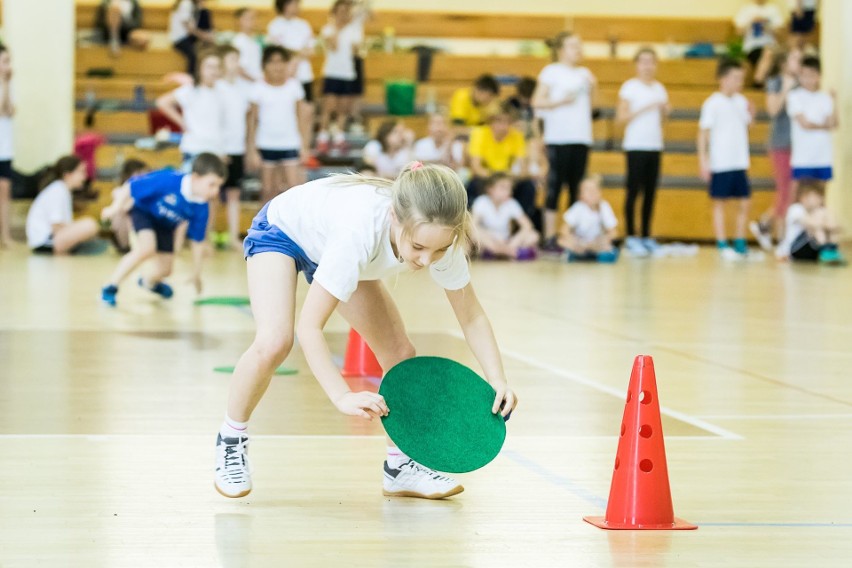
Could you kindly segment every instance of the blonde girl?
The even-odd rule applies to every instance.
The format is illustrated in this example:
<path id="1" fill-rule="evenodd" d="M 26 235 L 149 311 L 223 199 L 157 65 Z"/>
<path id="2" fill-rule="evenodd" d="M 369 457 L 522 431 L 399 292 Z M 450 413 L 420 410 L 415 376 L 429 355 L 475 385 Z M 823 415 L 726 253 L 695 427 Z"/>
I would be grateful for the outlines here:
<path id="1" fill-rule="evenodd" d="M 407 335 L 401 316 L 381 279 L 405 271 L 427 269 L 446 294 L 472 350 L 496 392 L 492 412 L 506 415 L 516 406 L 517 398 L 508 385 L 492 328 L 471 284 L 466 251 L 471 241 L 472 227 L 463 183 L 450 168 L 416 162 L 408 166 L 395 181 L 352 174 L 324 178 L 294 188 L 270 201 L 256 216 L 244 244 L 247 261 L 249 292 L 257 329 L 254 341 L 238 362 L 231 383 L 226 417 L 217 439 L 215 486 L 226 497 L 241 497 L 253 490 L 247 456 L 249 418 L 269 385 L 273 371 L 289 354 L 296 334 L 311 370 L 332 403 L 342 413 L 370 420 L 386 415 L 389 410 L 380 394 L 366 391 L 352 392 L 333 362 L 322 330 L 336 309 L 373 349 L 383 370 L 415 355 L 415 349 Z M 384 469 L 383 493 L 434 499 L 455 495 L 464 489 L 457 481 L 434 472 L 407 457 L 389 443 Z M 295 319 L 295 295 L 298 272 L 303 272 L 310 285 L 299 319 Z"/>

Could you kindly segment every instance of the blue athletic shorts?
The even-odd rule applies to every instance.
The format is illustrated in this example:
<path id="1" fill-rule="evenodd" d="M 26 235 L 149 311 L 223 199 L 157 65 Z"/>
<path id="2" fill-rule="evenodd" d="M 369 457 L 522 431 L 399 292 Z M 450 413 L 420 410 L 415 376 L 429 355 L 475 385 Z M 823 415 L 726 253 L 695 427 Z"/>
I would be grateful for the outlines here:
<path id="1" fill-rule="evenodd" d="M 298 272 L 303 272 L 308 283 L 312 282 L 317 266 L 295 242 L 278 227 L 269 223 L 267 219 L 267 210 L 270 204 L 266 204 L 255 217 L 244 241 L 244 255 L 246 259 L 254 255 L 267 252 L 276 252 L 293 258 Z"/>
<path id="2" fill-rule="evenodd" d="M 751 193 L 750 185 L 747 174 L 745 170 L 723 172 L 713 173 L 710 186 L 710 196 L 714 199 L 742 199 L 750 197 Z"/>
<path id="3" fill-rule="evenodd" d="M 156 243 L 156 250 L 161 253 L 174 253 L 174 241 L 175 227 L 161 222 L 147 212 L 133 207 L 129 213 L 134 229 L 137 233 L 143 230 L 151 230 L 155 233 Z"/>
<path id="4" fill-rule="evenodd" d="M 833 175 L 832 167 L 819 167 L 815 168 L 792 168 L 792 179 L 797 180 L 810 179 L 822 181 L 829 181 L 832 179 Z"/>
<path id="5" fill-rule="evenodd" d="M 287 150 L 280 150 L 258 149 L 261 156 L 262 161 L 266 163 L 293 162 L 297 162 L 299 159 L 299 149 Z"/>

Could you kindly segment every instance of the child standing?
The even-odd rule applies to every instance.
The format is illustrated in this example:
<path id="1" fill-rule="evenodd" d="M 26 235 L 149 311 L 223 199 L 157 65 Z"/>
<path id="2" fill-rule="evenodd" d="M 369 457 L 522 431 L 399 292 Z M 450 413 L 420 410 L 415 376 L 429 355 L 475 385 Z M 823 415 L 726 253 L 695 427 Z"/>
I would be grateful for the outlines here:
<path id="1" fill-rule="evenodd" d="M 381 279 L 404 271 L 427 269 L 434 280 L 442 286 L 486 378 L 496 392 L 492 412 L 506 416 L 518 402 L 508 385 L 492 329 L 472 286 L 465 252 L 473 234 L 463 185 L 454 172 L 442 166 L 414 163 L 394 181 L 353 174 L 326 178 L 307 183 L 275 198 L 257 214 L 245 243 L 249 289 L 257 330 L 254 342 L 241 357 L 232 378 L 226 417 L 217 437 L 215 487 L 226 497 L 241 497 L 253 490 L 248 459 L 248 421 L 270 383 L 273 371 L 289 354 L 296 334 L 311 370 L 335 407 L 342 413 L 371 420 L 388 414 L 388 408 L 381 396 L 373 392 L 352 392 L 332 360 L 322 329 L 336 309 L 373 349 L 383 370 L 416 355 L 399 313 Z M 389 444 L 383 477 L 384 494 L 437 499 L 457 494 L 464 489 L 458 482 L 419 465 Z M 297 273 L 303 272 L 310 285 L 298 322 L 295 318 Z"/>
<path id="2" fill-rule="evenodd" d="M 603 200 L 599 176 L 586 177 L 581 183 L 580 199 L 567 210 L 563 217 L 565 222 L 559 242 L 560 246 L 568 250 L 568 262 L 595 261 L 603 263 L 614 263 L 618 257 L 618 250 L 613 244 L 617 220 L 609 203 Z"/>
<path id="3" fill-rule="evenodd" d="M 185 171 L 189 171 L 193 158 L 202 153 L 210 153 L 220 156 L 224 156 L 225 133 L 224 124 L 226 114 L 223 100 L 217 87 L 222 71 L 222 61 L 218 51 L 207 51 L 199 54 L 199 65 L 194 84 L 185 85 L 156 99 L 156 107 L 170 120 L 183 129 L 180 147 L 183 157 Z"/>
<path id="4" fill-rule="evenodd" d="M 792 122 L 792 155 L 791 160 L 792 176 L 795 181 L 803 179 L 814 179 L 826 182 L 832 179 L 833 144 L 831 131 L 838 127 L 837 107 L 834 92 L 830 94 L 820 90 L 821 76 L 820 59 L 813 57 L 805 57 L 802 62 L 802 68 L 799 76 L 800 86 L 789 93 L 788 98 L 787 110 Z"/>
<path id="5" fill-rule="evenodd" d="M 373 166 L 377 172 L 379 177 L 390 179 L 395 179 L 412 160 L 412 145 L 414 141 L 414 133 L 406 127 L 401 121 L 387 120 L 380 125 L 375 138 L 366 144 L 363 151 L 363 161 L 367 164 Z"/>
<path id="6" fill-rule="evenodd" d="M 310 134 L 310 110 L 304 106 L 305 92 L 300 82 L 293 77 L 295 69 L 289 51 L 279 46 L 269 46 L 264 49 L 263 58 L 264 79 L 253 86 L 249 99 L 250 104 L 247 122 L 246 153 L 250 170 L 261 168 L 262 185 L 260 201 L 263 205 L 279 193 L 304 182 L 304 173 L 300 162 L 309 154 Z"/>
<path id="7" fill-rule="evenodd" d="M 267 41 L 273 45 L 279 45 L 294 53 L 297 62 L 296 78 L 302 85 L 305 92 L 305 103 L 310 106 L 312 114 L 313 113 L 314 91 L 314 76 L 310 58 L 314 55 L 316 42 L 312 28 L 307 21 L 299 17 L 301 0 L 275 0 L 275 8 L 277 15 L 268 25 L 267 34 Z M 313 123 L 313 114 L 310 122 Z"/>
<path id="8" fill-rule="evenodd" d="M 262 47 L 256 36 L 256 12 L 250 8 L 240 8 L 234 13 L 239 32 L 233 38 L 231 43 L 239 52 L 239 63 L 241 76 L 250 81 L 259 81 L 262 77 Z"/>
<path id="9" fill-rule="evenodd" d="M 564 185 L 569 185 L 569 205 L 577 200 L 580 182 L 585 176 L 589 150 L 593 141 L 592 118 L 592 103 L 597 81 L 589 69 L 579 66 L 582 56 L 582 41 L 578 36 L 565 32 L 547 43 L 552 48 L 554 62 L 541 71 L 532 104 L 544 122 L 543 140 L 547 147 L 549 166 L 548 190 L 544 223 L 544 249 L 549 250 L 560 250 L 556 241 L 556 226 L 558 202 Z"/>
<path id="10" fill-rule="evenodd" d="M 14 146 L 13 129 L 13 120 L 15 109 L 13 97 L 11 59 L 7 48 L 0 43 L 0 248 L 10 247 L 12 243 L 11 232 L 11 191 L 12 163 Z"/>
<path id="11" fill-rule="evenodd" d="M 224 113 L 224 150 L 227 156 L 228 176 L 224 185 L 220 201 L 227 204 L 227 218 L 228 242 L 234 247 L 240 247 L 240 235 L 239 224 L 241 188 L 244 176 L 244 157 L 246 150 L 246 129 L 252 84 L 241 77 L 240 52 L 232 46 L 223 46 L 220 51 L 224 68 L 224 76 L 217 84 L 222 101 Z M 211 218 L 215 218 L 217 209 L 216 200 L 211 202 Z"/>
<path id="12" fill-rule="evenodd" d="M 703 103 L 700 120 L 700 129 L 697 141 L 702 180 L 710 183 L 710 195 L 713 202 L 713 220 L 717 246 L 722 257 L 727 260 L 743 259 L 748 253 L 745 233 L 749 215 L 751 190 L 747 172 L 750 165 L 749 128 L 754 116 L 754 107 L 741 93 L 745 75 L 742 64 L 736 60 L 723 59 L 716 70 L 720 88 Z M 738 206 L 735 238 L 732 249 L 726 237 L 725 208 L 728 200 L 735 200 Z"/>
<path id="13" fill-rule="evenodd" d="M 78 156 L 66 156 L 58 160 L 41 183 L 41 190 L 29 210 L 26 221 L 26 231 L 28 246 L 35 252 L 59 255 L 71 253 L 79 245 L 98 236 L 98 224 L 92 217 L 85 217 L 73 221 L 72 192 L 82 189 L 86 180 L 86 165 Z"/>
<path id="14" fill-rule="evenodd" d="M 485 194 L 476 198 L 471 209 L 474 225 L 477 229 L 476 236 L 478 248 L 483 258 L 494 257 L 506 257 L 519 260 L 533 260 L 536 256 L 535 247 L 540 239 L 531 221 L 524 212 L 521 206 L 512 196 L 513 179 L 503 172 L 490 176 L 484 186 Z M 518 227 L 513 232 L 513 224 Z"/>
<path id="15" fill-rule="evenodd" d="M 825 207 L 823 184 L 817 180 L 803 180 L 800 185 L 798 202 L 789 207 L 786 218 L 787 227 L 785 239 L 779 246 L 776 253 L 779 260 L 810 261 L 818 261 L 825 264 L 845 264 L 844 260 L 837 249 L 837 239 L 840 229 L 834 215 Z"/>
<path id="16" fill-rule="evenodd" d="M 120 260 L 107 285 L 102 288 L 102 299 L 108 306 L 115 306 L 119 285 L 134 270 L 146 260 L 156 255 L 156 261 L 152 270 L 138 280 L 138 285 L 166 299 L 173 297 L 173 289 L 162 280 L 171 274 L 173 265 L 175 231 L 180 224 L 188 223 L 186 234 L 192 242 L 193 261 L 194 267 L 193 282 L 197 292 L 201 291 L 201 269 L 205 250 L 203 245 L 206 235 L 209 213 L 208 202 L 217 196 L 227 174 L 227 170 L 221 159 L 212 154 L 202 153 L 194 160 L 191 173 L 184 174 L 171 170 L 161 170 L 132 180 L 118 192 L 113 203 L 103 211 L 102 216 L 111 216 L 118 211 L 129 211 L 136 235 L 136 240 L 131 251 Z"/>
<path id="17" fill-rule="evenodd" d="M 655 198 L 659 178 L 663 143 L 663 120 L 671 111 L 667 90 L 656 78 L 658 60 L 656 53 L 652 48 L 641 48 L 635 58 L 637 76 L 624 83 L 619 92 L 619 101 L 616 120 L 626 125 L 622 147 L 626 154 L 627 170 L 625 210 L 626 226 L 626 247 L 633 256 L 642 257 L 657 251 L 660 247 L 650 236 Z M 635 219 L 636 200 L 642 195 L 642 221 L 641 240 L 637 235 Z"/>

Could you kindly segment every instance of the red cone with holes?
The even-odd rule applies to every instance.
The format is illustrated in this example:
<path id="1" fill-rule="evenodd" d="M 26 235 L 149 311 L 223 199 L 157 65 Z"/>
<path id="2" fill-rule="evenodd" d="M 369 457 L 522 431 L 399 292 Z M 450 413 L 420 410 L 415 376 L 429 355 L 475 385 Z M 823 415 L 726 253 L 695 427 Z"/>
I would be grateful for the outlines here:
<path id="1" fill-rule="evenodd" d="M 659 404 L 653 362 L 651 356 L 639 356 L 635 359 L 628 390 L 608 504 L 605 517 L 584 517 L 584 520 L 600 528 L 615 530 L 690 530 L 698 527 L 674 517 L 666 460 Z"/>
<path id="2" fill-rule="evenodd" d="M 341 372 L 344 377 L 375 377 L 382 378 L 383 372 L 374 354 L 361 336 L 352 328 L 350 331 L 346 353 L 343 368 Z"/>

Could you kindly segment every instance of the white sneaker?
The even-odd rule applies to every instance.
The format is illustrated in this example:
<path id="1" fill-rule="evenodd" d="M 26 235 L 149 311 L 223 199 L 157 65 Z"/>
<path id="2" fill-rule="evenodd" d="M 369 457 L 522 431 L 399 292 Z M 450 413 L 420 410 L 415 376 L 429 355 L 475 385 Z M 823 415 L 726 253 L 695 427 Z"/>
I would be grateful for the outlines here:
<path id="1" fill-rule="evenodd" d="M 646 257 L 649 255 L 649 251 L 644 245 L 642 239 L 632 236 L 630 236 L 625 239 L 625 246 L 629 255 L 638 258 Z"/>
<path id="2" fill-rule="evenodd" d="M 219 493 L 226 497 L 233 498 L 238 498 L 249 494 L 252 488 L 250 465 L 247 457 L 249 438 L 245 436 L 224 439 L 220 433 L 217 438 L 216 453 L 215 487 Z"/>
<path id="3" fill-rule="evenodd" d="M 386 460 L 384 464 L 383 494 L 387 496 L 399 496 L 429 499 L 443 499 L 460 493 L 465 490 L 462 485 L 452 478 L 441 475 L 410 459 L 396 468 L 391 468 Z"/>
<path id="4" fill-rule="evenodd" d="M 771 251 L 773 247 L 771 236 L 761 223 L 755 221 L 749 222 L 749 228 L 760 246 L 765 251 Z"/>
<path id="5" fill-rule="evenodd" d="M 721 258 L 726 261 L 741 261 L 745 259 L 745 255 L 740 254 L 730 247 L 724 247 L 719 250 Z"/>

